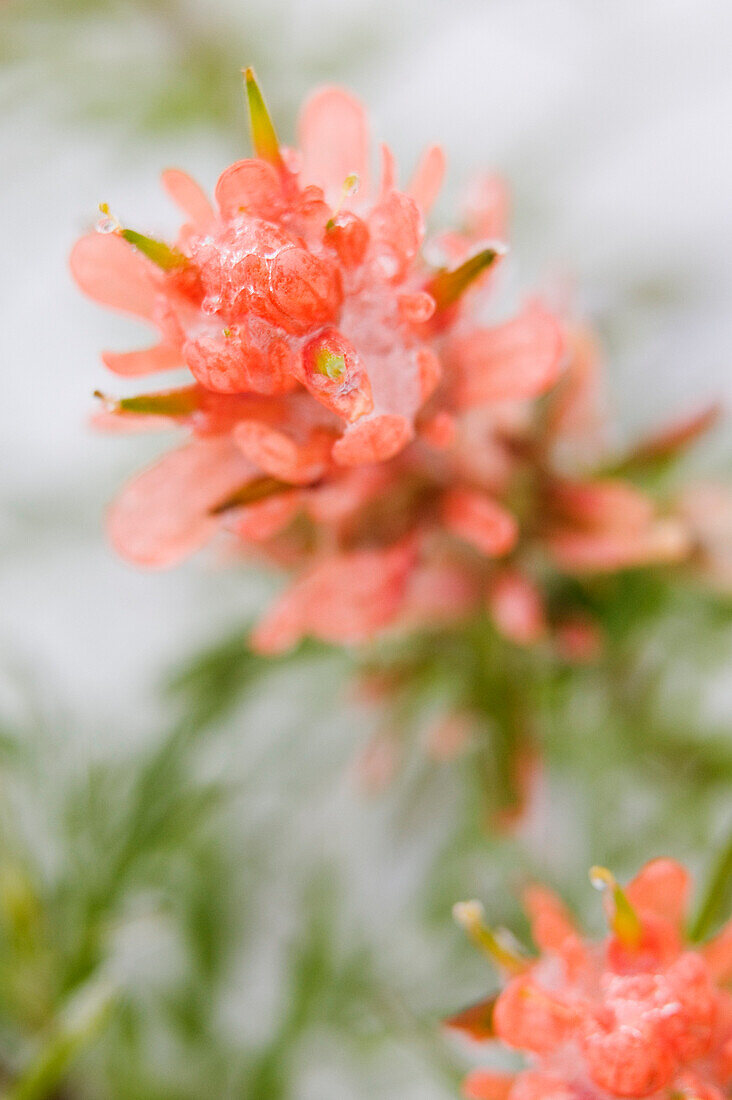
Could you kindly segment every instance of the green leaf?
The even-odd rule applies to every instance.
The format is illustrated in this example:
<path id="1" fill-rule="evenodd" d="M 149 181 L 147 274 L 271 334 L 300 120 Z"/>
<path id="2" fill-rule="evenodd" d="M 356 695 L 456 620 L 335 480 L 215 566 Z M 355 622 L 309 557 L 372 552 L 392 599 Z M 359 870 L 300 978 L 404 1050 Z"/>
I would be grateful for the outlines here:
<path id="1" fill-rule="evenodd" d="M 456 303 L 472 282 L 498 258 L 500 254 L 499 249 L 487 248 L 470 257 L 457 268 L 450 270 L 446 268 L 441 269 L 435 274 L 425 288 L 435 300 L 438 311 L 443 310 Z"/>
<path id="2" fill-rule="evenodd" d="M 130 229 L 121 229 L 120 235 L 165 272 L 187 267 L 190 261 L 184 254 L 164 243 Z"/>

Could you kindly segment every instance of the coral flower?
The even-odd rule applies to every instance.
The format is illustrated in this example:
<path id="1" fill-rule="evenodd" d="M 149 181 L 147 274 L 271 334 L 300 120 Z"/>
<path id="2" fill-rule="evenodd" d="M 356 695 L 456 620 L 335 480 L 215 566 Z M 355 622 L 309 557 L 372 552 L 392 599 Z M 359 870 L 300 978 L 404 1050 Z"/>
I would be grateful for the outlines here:
<path id="1" fill-rule="evenodd" d="M 158 343 L 142 351 L 104 353 L 105 364 L 118 375 L 142 376 L 176 368 L 188 369 L 188 385 L 116 400 L 107 397 L 96 423 L 111 430 L 177 428 L 189 439 L 131 481 L 111 508 L 108 532 L 121 555 L 148 569 L 174 565 L 226 530 L 244 551 L 288 571 L 292 582 L 256 627 L 251 642 L 263 653 L 279 653 L 309 634 L 335 644 L 358 644 L 395 625 L 403 630 L 459 623 L 483 610 L 497 631 L 517 646 L 550 646 L 567 660 L 590 660 L 602 650 L 602 638 L 581 607 L 552 607 L 552 580 L 705 559 L 708 574 L 724 572 L 718 545 L 722 536 L 702 498 L 660 502 L 633 482 L 632 467 L 671 457 L 711 423 L 709 412 L 666 430 L 619 463 L 604 444 L 599 361 L 590 337 L 560 322 L 538 301 L 529 301 L 514 318 L 488 326 L 479 319 L 505 246 L 506 190 L 494 177 L 484 177 L 469 190 L 460 230 L 425 238 L 425 221 L 441 183 L 445 162 L 439 147 L 428 148 L 406 190 L 398 189 L 393 156 L 383 147 L 380 179 L 370 179 L 369 136 L 364 110 L 347 92 L 332 88 L 315 93 L 300 113 L 298 150 L 281 147 L 252 72 L 245 79 L 255 156 L 229 166 L 218 179 L 213 203 L 186 174 L 168 170 L 162 183 L 187 218 L 175 242 L 167 244 L 122 227 L 105 206 L 98 229 L 76 243 L 70 262 L 78 284 L 97 300 L 145 319 L 158 330 Z"/>
<path id="2" fill-rule="evenodd" d="M 255 157 L 230 165 L 218 179 L 213 203 L 182 171 L 167 171 L 162 183 L 187 220 L 171 245 L 122 227 L 105 206 L 98 230 L 79 240 L 71 256 L 72 271 L 81 288 L 102 303 L 135 315 L 157 328 L 158 341 L 147 350 L 104 353 L 104 363 L 117 375 L 137 377 L 182 367 L 191 374 L 190 385 L 118 400 L 107 398 L 97 423 L 106 428 L 177 426 L 188 431 L 189 441 L 130 482 L 110 511 L 111 540 L 122 555 L 143 567 L 168 567 L 205 545 L 223 527 L 269 560 L 295 565 L 295 584 L 259 626 L 253 640 L 262 651 L 282 650 L 307 632 L 332 641 L 359 642 L 400 616 L 409 622 L 474 602 L 475 565 L 461 571 L 459 558 L 491 560 L 510 554 L 518 538 L 518 523 L 479 470 L 460 470 L 462 425 L 498 402 L 531 400 L 558 379 L 564 355 L 560 323 L 540 303 L 530 303 L 512 320 L 486 328 L 474 316 L 504 250 L 505 189 L 488 177 L 470 192 L 462 229 L 425 242 L 425 221 L 441 183 L 445 162 L 439 147 L 428 148 L 406 190 L 397 188 L 393 155 L 383 147 L 380 179 L 371 180 L 367 119 L 360 104 L 340 88 L 324 89 L 308 100 L 300 116 L 298 150 L 281 147 L 253 74 L 245 77 Z M 460 549 L 457 564 L 431 552 L 431 534 L 446 533 Z"/>
<path id="3" fill-rule="evenodd" d="M 449 1020 L 447 1024 L 476 1040 L 499 1043 L 524 1053 L 527 1068 L 511 1074 L 479 1070 L 468 1075 L 463 1094 L 473 1100 L 600 1100 L 651 1097 L 655 1100 L 726 1100 L 732 1080 L 732 923 L 705 945 L 687 943 L 684 928 L 690 883 L 686 869 L 670 859 L 658 859 L 646 865 L 624 891 L 605 868 L 593 868 L 592 881 L 604 891 L 610 933 L 599 943 L 585 939 L 560 901 L 546 889 L 534 886 L 526 892 L 525 902 L 539 956 L 531 959 L 506 944 L 484 924 L 478 902 L 456 906 L 456 915 L 472 937 L 492 954 L 507 979 L 500 994 Z"/>

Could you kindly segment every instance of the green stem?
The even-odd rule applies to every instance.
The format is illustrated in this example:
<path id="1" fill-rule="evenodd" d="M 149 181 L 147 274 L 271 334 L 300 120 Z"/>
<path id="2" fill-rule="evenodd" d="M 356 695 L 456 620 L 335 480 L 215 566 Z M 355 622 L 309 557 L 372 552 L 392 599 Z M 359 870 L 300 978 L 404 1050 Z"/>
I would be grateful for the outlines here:
<path id="1" fill-rule="evenodd" d="M 720 854 L 704 897 L 696 917 L 689 932 L 689 937 L 692 942 L 702 941 L 711 931 L 722 908 L 732 882 L 732 837 Z"/>
<path id="2" fill-rule="evenodd" d="M 57 1027 L 41 1048 L 35 1058 L 9 1090 L 3 1094 L 2 1100 L 45 1100 L 54 1094 L 74 1059 L 94 1040 L 101 1031 L 108 1017 L 112 1002 L 113 992 L 106 982 L 97 981 L 76 994 L 66 1005 L 57 1022 Z"/>

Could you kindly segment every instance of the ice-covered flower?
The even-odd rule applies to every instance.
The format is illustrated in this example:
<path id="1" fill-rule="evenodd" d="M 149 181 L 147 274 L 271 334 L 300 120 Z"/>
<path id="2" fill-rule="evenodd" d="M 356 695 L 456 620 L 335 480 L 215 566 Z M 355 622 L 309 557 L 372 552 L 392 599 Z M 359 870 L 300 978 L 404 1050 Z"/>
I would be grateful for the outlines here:
<path id="1" fill-rule="evenodd" d="M 646 865 L 624 891 L 605 868 L 593 868 L 592 881 L 604 891 L 610 933 L 598 943 L 585 938 L 560 900 L 541 886 L 526 891 L 525 902 L 538 955 L 530 958 L 483 923 L 482 909 L 475 901 L 456 906 L 456 916 L 472 937 L 492 955 L 506 980 L 500 993 L 449 1020 L 447 1024 L 476 1040 L 506 1046 L 525 1055 L 525 1068 L 513 1073 L 477 1069 L 465 1080 L 464 1095 L 472 1100 L 612 1100 L 617 1097 L 662 1100 L 726 1100 L 732 1081 L 732 922 L 706 944 L 689 943 L 684 929 L 691 880 L 683 866 L 669 859 L 658 859 Z"/>
<path id="2" fill-rule="evenodd" d="M 589 660 L 601 650 L 602 637 L 582 607 L 566 608 L 556 597 L 557 580 L 697 559 L 703 524 L 699 506 L 658 499 L 633 482 L 633 464 L 654 463 L 682 447 L 708 424 L 707 413 L 664 433 L 620 460 L 608 449 L 598 356 L 590 337 L 559 321 L 539 301 L 529 301 L 513 319 L 487 326 L 479 319 L 506 231 L 506 190 L 494 176 L 473 185 L 461 211 L 461 229 L 425 238 L 425 220 L 441 183 L 445 160 L 438 146 L 427 150 L 406 190 L 398 190 L 393 155 L 383 147 L 380 180 L 370 181 L 369 138 L 364 110 L 347 92 L 332 88 L 315 93 L 301 112 L 298 151 L 281 147 L 252 72 L 245 76 L 255 156 L 229 166 L 217 181 L 214 204 L 180 171 L 165 172 L 162 182 L 188 219 L 170 246 L 123 227 L 105 210 L 98 230 L 77 243 L 70 263 L 80 287 L 105 304 L 136 314 L 157 327 L 160 341 L 151 349 L 103 355 L 110 370 L 128 377 L 187 367 L 189 385 L 106 402 L 96 422 L 107 429 L 181 428 L 189 440 L 131 481 L 111 508 L 108 529 L 119 553 L 145 568 L 171 566 L 210 542 L 223 528 L 249 554 L 286 569 L 292 581 L 254 630 L 253 644 L 264 653 L 283 651 L 308 634 L 335 643 L 357 644 L 396 624 L 404 629 L 443 626 L 486 612 L 497 630 L 514 644 L 548 646 L 568 660 Z"/>
<path id="3" fill-rule="evenodd" d="M 98 230 L 78 241 L 70 260 L 81 288 L 104 304 L 135 314 L 158 328 L 159 340 L 151 349 L 103 355 L 113 373 L 130 377 L 187 367 L 191 384 L 120 400 L 107 399 L 97 422 L 106 428 L 182 427 L 191 438 L 131 482 L 112 507 L 109 523 L 113 543 L 124 556 L 145 567 L 167 567 L 199 549 L 223 527 L 270 560 L 295 567 L 295 585 L 259 626 L 254 639 L 262 650 L 280 650 L 308 632 L 333 640 L 357 641 L 394 620 L 450 612 L 471 602 L 481 575 L 473 560 L 505 557 L 517 543 L 518 522 L 499 498 L 488 472 L 463 462 L 470 421 L 503 401 L 529 401 L 547 390 L 559 376 L 563 359 L 562 326 L 542 304 L 530 302 L 510 321 L 487 327 L 476 320 L 476 308 L 504 251 L 506 189 L 490 177 L 471 190 L 460 229 L 425 241 L 425 220 L 441 183 L 445 162 L 439 147 L 428 148 L 406 190 L 397 188 L 393 155 L 383 146 L 380 179 L 371 181 L 367 122 L 363 109 L 348 93 L 332 87 L 316 93 L 300 113 L 298 150 L 281 148 L 252 72 L 245 78 L 256 157 L 230 165 L 217 180 L 214 205 L 189 177 L 178 171 L 165 172 L 162 183 L 188 219 L 172 245 L 122 227 L 105 206 Z M 444 553 L 445 536 L 461 550 Z"/>

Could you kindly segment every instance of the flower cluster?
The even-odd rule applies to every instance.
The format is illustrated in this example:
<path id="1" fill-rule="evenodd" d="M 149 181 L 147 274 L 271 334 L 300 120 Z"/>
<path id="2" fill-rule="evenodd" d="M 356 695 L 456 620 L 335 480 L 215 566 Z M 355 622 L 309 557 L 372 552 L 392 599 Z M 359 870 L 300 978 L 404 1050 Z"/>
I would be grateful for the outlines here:
<path id="1" fill-rule="evenodd" d="M 110 510 L 112 544 L 129 560 L 146 567 L 172 566 L 227 529 L 247 552 L 288 569 L 293 582 L 256 627 L 251 641 L 263 653 L 283 651 L 308 634 L 339 644 L 358 643 L 395 624 L 406 628 L 458 621 L 484 605 L 498 630 L 516 644 L 548 640 L 571 659 L 588 659 L 601 643 L 588 618 L 552 614 L 544 595 L 546 572 L 581 575 L 688 559 L 698 546 L 695 529 L 721 542 L 707 504 L 697 496 L 670 512 L 612 468 L 596 446 L 601 436 L 596 355 L 588 337 L 567 328 L 536 300 L 503 324 L 481 324 L 481 310 L 504 246 L 507 201 L 502 183 L 490 176 L 476 182 L 466 199 L 462 229 L 425 239 L 424 222 L 440 186 L 445 160 L 438 146 L 428 149 L 406 191 L 397 189 L 393 156 L 384 146 L 380 181 L 369 184 L 369 131 L 362 107 L 343 90 L 316 92 L 301 112 L 298 151 L 281 147 L 253 74 L 245 76 L 255 156 L 229 166 L 217 181 L 214 206 L 194 182 L 180 171 L 166 171 L 162 183 L 188 218 L 173 246 L 122 227 L 105 206 L 98 229 L 76 243 L 70 265 L 81 288 L 103 303 L 137 315 L 157 327 L 160 341 L 150 349 L 103 355 L 107 368 L 129 378 L 183 367 L 194 377 L 191 385 L 106 402 L 97 423 L 111 429 L 187 428 L 191 440 L 133 479 Z M 633 458 L 657 459 L 696 435 L 709 421 L 706 413 L 644 447 Z M 600 455 L 594 473 L 576 475 Z"/>
<path id="2" fill-rule="evenodd" d="M 392 154 L 383 147 L 381 180 L 370 186 L 367 124 L 362 107 L 341 89 L 315 93 L 300 115 L 298 151 L 281 148 L 252 73 L 246 79 L 255 157 L 229 166 L 215 185 L 215 208 L 192 180 L 178 170 L 165 172 L 163 184 L 188 218 L 172 247 L 121 226 L 105 206 L 98 230 L 78 241 L 70 261 L 76 280 L 93 298 L 153 323 L 160 341 L 148 350 L 103 355 L 107 368 L 126 377 L 185 367 L 195 380 L 183 388 L 106 401 L 101 426 L 133 430 L 178 425 L 188 429 L 192 439 L 133 480 L 110 510 L 112 543 L 131 561 L 150 568 L 172 565 L 205 544 L 222 528 L 298 574 L 293 586 L 254 632 L 260 650 L 279 651 L 307 633 L 338 642 L 358 641 L 393 621 L 457 611 L 472 601 L 482 562 L 507 555 L 518 541 L 517 519 L 496 497 L 489 441 L 494 407 L 535 398 L 557 381 L 564 358 L 560 323 L 538 302 L 529 303 L 510 321 L 486 327 L 475 319 L 493 269 L 504 251 L 505 189 L 492 177 L 476 183 L 466 203 L 463 229 L 425 241 L 424 221 L 440 186 L 445 161 L 438 146 L 426 151 L 407 190 L 397 189 Z"/>
<path id="3" fill-rule="evenodd" d="M 456 907 L 456 916 L 477 942 L 488 949 L 507 980 L 500 994 L 452 1018 L 447 1024 L 477 1040 L 499 1042 L 526 1055 L 527 1067 L 515 1073 L 475 1070 L 466 1080 L 463 1093 L 472 1100 L 611 1100 L 616 1097 L 662 1100 L 725 1100 L 732 1085 L 732 993 L 728 987 L 732 980 L 732 922 L 703 946 L 688 944 L 684 929 L 690 882 L 686 869 L 670 859 L 658 859 L 646 865 L 624 891 L 606 869 L 593 868 L 594 885 L 605 889 L 610 932 L 599 944 L 583 938 L 563 904 L 545 888 L 533 887 L 527 891 L 525 901 L 539 957 L 531 959 L 483 924 L 481 907 L 473 901 Z"/>

